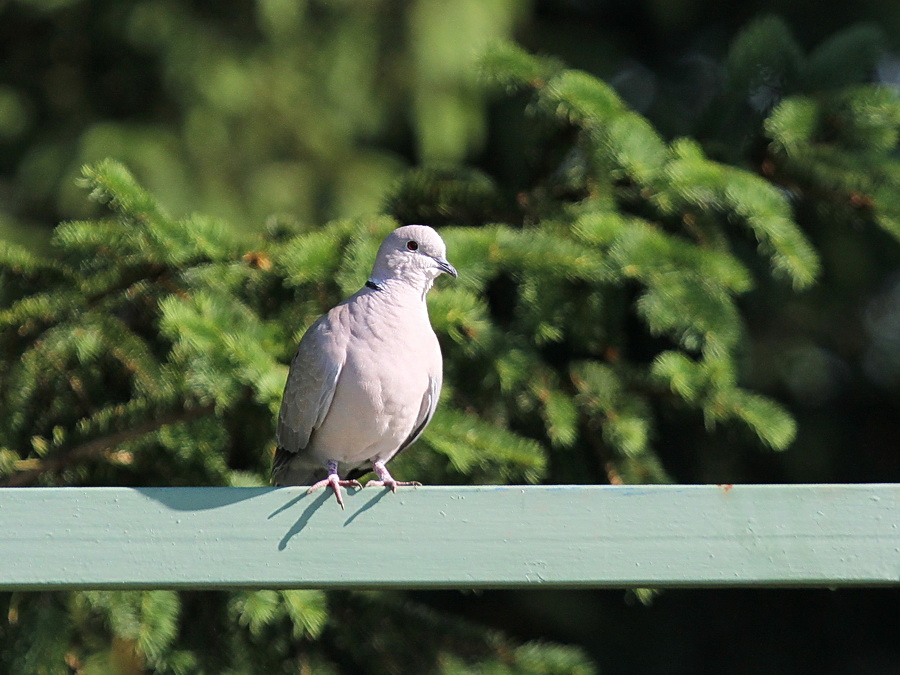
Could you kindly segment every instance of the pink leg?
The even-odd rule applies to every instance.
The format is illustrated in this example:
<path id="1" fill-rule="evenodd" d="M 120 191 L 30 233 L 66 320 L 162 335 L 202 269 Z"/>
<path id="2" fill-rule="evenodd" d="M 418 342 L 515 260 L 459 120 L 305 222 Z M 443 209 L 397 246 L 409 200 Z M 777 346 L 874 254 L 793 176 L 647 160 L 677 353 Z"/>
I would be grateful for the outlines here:
<path id="1" fill-rule="evenodd" d="M 326 479 L 321 480 L 310 487 L 307 492 L 307 495 L 317 490 L 327 486 L 331 487 L 341 508 L 345 508 L 340 489 L 341 486 L 361 489 L 362 485 L 356 480 L 341 480 L 337 474 L 338 462 L 330 459 L 327 463 L 328 475 Z"/>
<path id="2" fill-rule="evenodd" d="M 387 469 L 383 461 L 379 460 L 374 462 L 374 470 L 379 479 L 367 481 L 366 487 L 372 486 L 375 487 L 388 487 L 395 493 L 398 486 L 419 486 L 423 485 L 419 481 L 398 482 L 393 478 Z"/>

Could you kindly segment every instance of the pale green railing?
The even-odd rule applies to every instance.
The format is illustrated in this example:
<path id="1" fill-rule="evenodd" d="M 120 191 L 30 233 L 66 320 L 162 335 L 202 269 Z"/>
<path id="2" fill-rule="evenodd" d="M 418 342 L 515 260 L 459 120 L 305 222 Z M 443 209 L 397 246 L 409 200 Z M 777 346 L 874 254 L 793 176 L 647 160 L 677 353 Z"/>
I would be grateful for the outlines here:
<path id="1" fill-rule="evenodd" d="M 810 586 L 886 585 L 900 583 L 900 484 L 856 485 L 780 485 L 603 487 L 587 486 L 424 487 L 391 492 L 375 488 L 348 493 L 344 512 L 325 490 L 308 496 L 302 488 L 7 488 L 0 491 L 0 589 L 297 587 L 346 588 L 400 587 L 417 588 L 533 587 Z"/>

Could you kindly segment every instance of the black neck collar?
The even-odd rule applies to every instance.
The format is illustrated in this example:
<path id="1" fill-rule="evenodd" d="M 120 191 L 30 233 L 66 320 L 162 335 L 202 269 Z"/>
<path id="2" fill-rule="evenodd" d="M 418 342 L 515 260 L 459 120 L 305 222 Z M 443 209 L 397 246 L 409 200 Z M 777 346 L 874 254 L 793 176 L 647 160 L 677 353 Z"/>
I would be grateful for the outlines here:
<path id="1" fill-rule="evenodd" d="M 379 285 L 370 279 L 366 281 L 365 286 L 368 288 L 379 291 L 382 290 L 382 286 Z"/>

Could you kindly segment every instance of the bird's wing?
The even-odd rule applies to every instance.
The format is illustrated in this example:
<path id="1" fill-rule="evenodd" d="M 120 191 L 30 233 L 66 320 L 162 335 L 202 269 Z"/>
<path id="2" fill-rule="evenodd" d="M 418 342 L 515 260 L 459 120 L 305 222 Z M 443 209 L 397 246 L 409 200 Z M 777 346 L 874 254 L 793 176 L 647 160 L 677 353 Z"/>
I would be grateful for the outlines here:
<path id="1" fill-rule="evenodd" d="M 307 447 L 312 434 L 323 422 L 331 406 L 339 377 L 345 360 L 349 331 L 346 321 L 346 306 L 339 305 L 313 324 L 301 340 L 291 364 L 279 415 L 276 436 L 278 448 L 273 469 L 273 474 L 293 456 Z"/>
<path id="2" fill-rule="evenodd" d="M 418 415 L 413 429 L 409 436 L 399 446 L 395 455 L 410 445 L 417 440 L 429 423 L 436 409 L 440 393 L 442 382 L 441 376 L 432 374 L 429 378 L 429 385 L 423 397 Z"/>

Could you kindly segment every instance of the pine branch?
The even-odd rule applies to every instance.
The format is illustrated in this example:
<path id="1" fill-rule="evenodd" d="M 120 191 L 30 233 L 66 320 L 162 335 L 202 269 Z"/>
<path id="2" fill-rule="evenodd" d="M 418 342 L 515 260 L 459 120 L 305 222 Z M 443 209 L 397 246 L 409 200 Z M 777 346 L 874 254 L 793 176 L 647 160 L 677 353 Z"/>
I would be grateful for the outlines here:
<path id="1" fill-rule="evenodd" d="M 69 450 L 48 458 L 36 460 L 28 460 L 28 469 L 17 473 L 0 483 L 0 487 L 21 487 L 30 485 L 43 475 L 65 469 L 93 458 L 110 448 L 135 439 L 158 430 L 167 425 L 194 420 L 209 415 L 216 408 L 210 404 L 188 409 L 174 410 L 153 419 L 144 421 L 130 428 L 88 441 Z"/>

